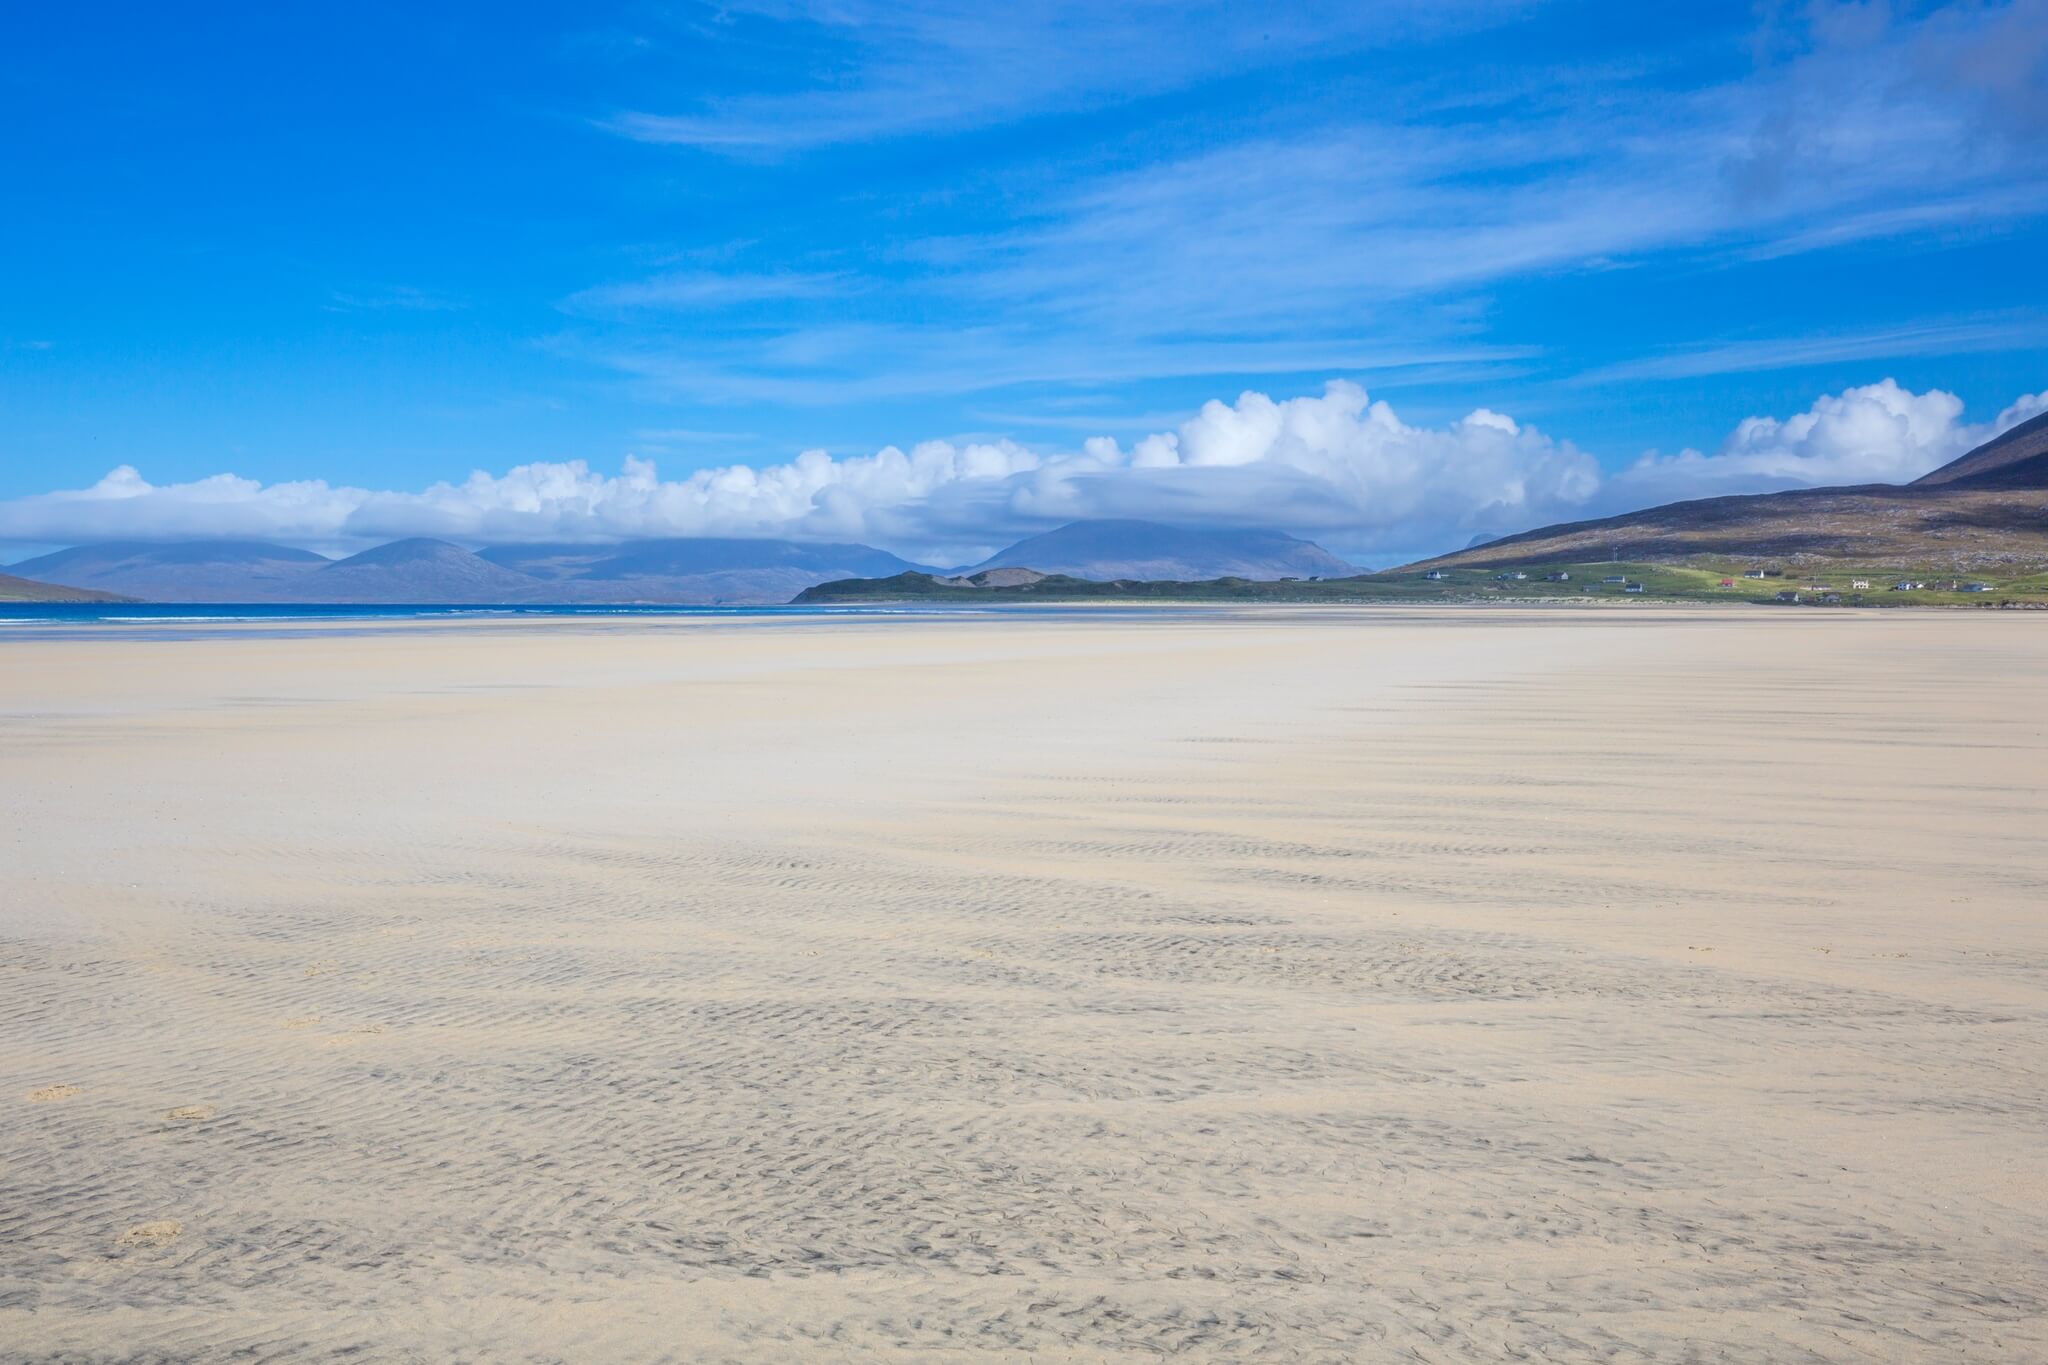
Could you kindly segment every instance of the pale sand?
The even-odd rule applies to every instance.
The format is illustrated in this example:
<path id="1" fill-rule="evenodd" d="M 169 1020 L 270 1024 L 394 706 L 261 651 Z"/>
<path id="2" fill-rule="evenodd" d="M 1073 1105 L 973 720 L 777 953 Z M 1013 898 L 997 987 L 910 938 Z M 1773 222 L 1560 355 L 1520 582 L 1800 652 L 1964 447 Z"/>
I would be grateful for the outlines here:
<path id="1" fill-rule="evenodd" d="M 951 1359 L 977 1352 L 1069 1359 L 2048 1361 L 2048 621 L 1991 614 L 1408 611 L 1108 619 L 835 623 L 557 622 L 289 639 L 0 643 L 0 774 L 9 807 L 0 965 L 0 1354 L 10 1359 Z"/>

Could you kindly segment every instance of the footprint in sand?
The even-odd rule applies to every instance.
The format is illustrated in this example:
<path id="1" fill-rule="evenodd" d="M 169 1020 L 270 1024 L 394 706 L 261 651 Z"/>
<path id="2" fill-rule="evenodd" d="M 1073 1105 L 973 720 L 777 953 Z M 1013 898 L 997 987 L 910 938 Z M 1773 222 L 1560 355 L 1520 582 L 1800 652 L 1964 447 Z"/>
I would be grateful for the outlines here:
<path id="1" fill-rule="evenodd" d="M 296 1030 L 308 1028 L 320 1022 L 320 1016 L 303 1016 L 285 1019 L 282 1024 L 283 1028 Z"/>
<path id="2" fill-rule="evenodd" d="M 182 1224 L 175 1220 L 158 1220 L 137 1225 L 122 1233 L 116 1240 L 117 1247 L 128 1248 L 156 1248 L 168 1245 L 182 1234 Z"/>
<path id="3" fill-rule="evenodd" d="M 201 1104 L 176 1107 L 165 1112 L 164 1118 L 168 1120 L 181 1121 L 197 1121 L 209 1119 L 215 1116 L 216 1110 L 214 1106 Z"/>
<path id="4" fill-rule="evenodd" d="M 30 1103 L 46 1103 L 67 1100 L 81 1093 L 80 1087 L 68 1084 L 54 1084 L 31 1091 L 26 1097 Z"/>

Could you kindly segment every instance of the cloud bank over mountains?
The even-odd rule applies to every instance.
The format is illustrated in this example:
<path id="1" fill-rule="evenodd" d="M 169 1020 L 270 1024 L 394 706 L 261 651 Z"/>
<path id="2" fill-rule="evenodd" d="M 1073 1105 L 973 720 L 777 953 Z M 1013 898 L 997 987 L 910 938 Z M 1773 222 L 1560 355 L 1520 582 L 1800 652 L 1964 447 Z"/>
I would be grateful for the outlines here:
<path id="1" fill-rule="evenodd" d="M 1321 395 L 1279 399 L 1248 390 L 1232 404 L 1212 400 L 1181 425 L 1123 446 L 1102 436 L 1071 450 L 1040 451 L 1012 441 L 931 441 L 843 459 L 812 449 L 781 465 L 727 465 L 664 481 L 651 461 L 629 457 L 617 475 L 598 473 L 582 460 L 534 463 L 411 492 L 340 487 L 319 480 L 266 484 L 229 474 L 159 487 L 125 464 L 89 487 L 0 501 L 0 543 L 53 545 L 128 539 L 249 538 L 344 549 L 413 535 L 491 543 L 683 536 L 761 536 L 867 542 L 934 562 L 959 562 L 1021 535 L 1077 519 L 1112 517 L 1288 530 L 1369 562 L 1455 547 L 1472 539 L 1686 498 L 1807 486 L 1908 481 L 2048 407 L 2048 391 L 2021 396 L 1989 423 L 1966 424 L 1960 399 L 1939 389 L 1916 394 L 1889 380 L 1821 397 L 1802 414 L 1744 419 L 1714 452 L 1649 453 L 1615 474 L 1571 443 L 1482 407 L 1443 427 L 1414 427 L 1352 382 L 1332 381 Z"/>

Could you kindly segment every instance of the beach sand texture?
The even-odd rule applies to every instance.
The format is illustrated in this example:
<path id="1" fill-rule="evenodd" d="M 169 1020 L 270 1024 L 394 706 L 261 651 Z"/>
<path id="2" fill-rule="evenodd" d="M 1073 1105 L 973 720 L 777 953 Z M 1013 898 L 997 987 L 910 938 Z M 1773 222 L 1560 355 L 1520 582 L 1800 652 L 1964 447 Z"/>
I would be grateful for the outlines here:
<path id="1" fill-rule="evenodd" d="M 2048 1351 L 2048 631 L 2037 619 L 1982 614 L 1409 610 L 860 621 L 548 621 L 182 641 L 121 639 L 116 628 L 1 643 L 0 1354 L 8 1359 L 949 1360 L 977 1352 L 1054 1360 L 2041 1361 Z"/>

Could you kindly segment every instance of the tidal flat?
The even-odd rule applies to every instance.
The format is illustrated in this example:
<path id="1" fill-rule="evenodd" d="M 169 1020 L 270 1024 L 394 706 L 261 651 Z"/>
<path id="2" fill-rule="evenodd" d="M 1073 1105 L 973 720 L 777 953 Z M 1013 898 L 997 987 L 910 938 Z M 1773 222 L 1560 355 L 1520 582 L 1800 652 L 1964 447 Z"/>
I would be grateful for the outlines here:
<path id="1" fill-rule="evenodd" d="M 0 858 L 0 1353 L 11 1359 L 958 1360 L 1923 1361 L 2048 1360 L 2048 629 L 2029 616 L 1692 609 L 1605 612 L 1413 607 L 1003 618 L 536 619 L 139 639 L 105 626 L 0 642 Z"/>

